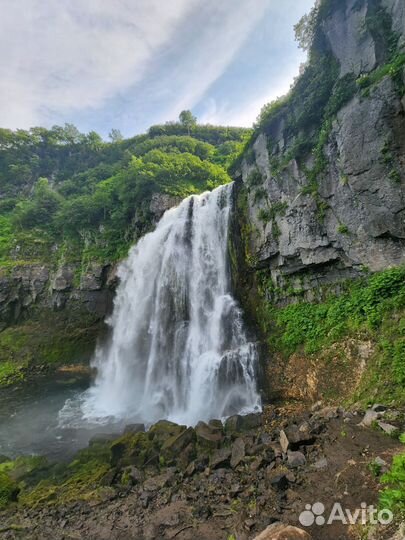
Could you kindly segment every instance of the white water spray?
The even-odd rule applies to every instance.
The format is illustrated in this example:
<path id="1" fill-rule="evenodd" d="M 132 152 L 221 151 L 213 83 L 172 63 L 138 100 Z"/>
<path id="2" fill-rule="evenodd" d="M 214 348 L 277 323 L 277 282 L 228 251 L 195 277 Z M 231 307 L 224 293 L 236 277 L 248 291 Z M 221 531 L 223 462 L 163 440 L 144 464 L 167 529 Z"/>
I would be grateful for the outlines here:
<path id="1" fill-rule="evenodd" d="M 81 413 L 86 421 L 101 422 L 105 419 L 122 420 L 135 419 L 149 424 L 162 418 L 191 425 L 198 421 L 257 410 L 260 406 L 260 399 L 256 390 L 255 375 L 257 356 L 254 344 L 248 341 L 243 326 L 241 312 L 230 292 L 230 286 L 227 242 L 232 186 L 227 185 L 208 193 L 187 198 L 177 207 L 166 212 L 155 230 L 142 238 L 131 250 L 127 259 L 119 268 L 120 284 L 117 291 L 113 313 L 108 322 L 113 329 L 109 344 L 98 348 L 93 362 L 98 372 L 95 383 L 85 394 L 81 404 Z"/>

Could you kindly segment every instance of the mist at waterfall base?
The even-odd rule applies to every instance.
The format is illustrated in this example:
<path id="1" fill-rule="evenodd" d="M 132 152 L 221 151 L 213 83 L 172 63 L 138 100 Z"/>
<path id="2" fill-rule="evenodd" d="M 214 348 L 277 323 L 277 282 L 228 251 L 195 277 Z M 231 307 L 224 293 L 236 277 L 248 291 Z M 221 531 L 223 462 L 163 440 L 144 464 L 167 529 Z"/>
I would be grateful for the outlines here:
<path id="1" fill-rule="evenodd" d="M 192 426 L 200 420 L 225 417 L 237 413 L 247 413 L 260 409 L 260 399 L 256 389 L 257 354 L 254 343 L 248 340 L 244 328 L 241 311 L 230 292 L 230 273 L 227 244 L 232 192 L 232 184 L 201 195 L 189 197 L 177 207 L 166 212 L 154 231 L 146 235 L 132 248 L 128 257 L 119 267 L 120 284 L 117 291 L 113 313 L 107 323 L 112 327 L 109 342 L 97 348 L 93 361 L 98 373 L 95 382 L 87 391 L 67 401 L 59 415 L 61 426 L 78 427 L 85 425 L 101 425 L 139 421 L 148 425 L 160 419 L 165 419 Z"/>

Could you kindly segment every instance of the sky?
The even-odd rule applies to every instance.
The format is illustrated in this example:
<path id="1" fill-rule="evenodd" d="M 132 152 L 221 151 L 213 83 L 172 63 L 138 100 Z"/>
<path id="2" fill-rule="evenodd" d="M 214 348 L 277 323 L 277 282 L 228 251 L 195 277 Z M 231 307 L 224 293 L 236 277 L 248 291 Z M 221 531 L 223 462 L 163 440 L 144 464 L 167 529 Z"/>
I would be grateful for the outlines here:
<path id="1" fill-rule="evenodd" d="M 306 56 L 295 43 L 293 25 L 312 8 L 313 0 L 0 0 L 0 126 L 13 129 L 74 123 L 82 132 L 96 131 L 106 138 L 112 128 L 118 129 L 127 137 L 146 131 L 150 125 L 176 120 L 183 109 L 191 109 L 201 123 L 228 125 L 251 126 L 264 104 L 287 92 Z"/>

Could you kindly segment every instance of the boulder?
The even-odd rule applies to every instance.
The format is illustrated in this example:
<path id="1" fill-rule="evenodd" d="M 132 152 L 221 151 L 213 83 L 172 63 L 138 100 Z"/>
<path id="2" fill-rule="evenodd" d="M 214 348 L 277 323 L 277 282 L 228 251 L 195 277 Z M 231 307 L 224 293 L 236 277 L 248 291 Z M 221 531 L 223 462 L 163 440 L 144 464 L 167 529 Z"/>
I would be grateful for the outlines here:
<path id="1" fill-rule="evenodd" d="M 377 421 L 381 416 L 382 413 L 380 412 L 375 411 L 371 409 L 368 409 L 365 414 L 362 421 L 360 422 L 360 426 L 367 427 L 371 427 L 373 423 Z"/>
<path id="2" fill-rule="evenodd" d="M 281 523 L 274 523 L 266 528 L 264 531 L 254 538 L 254 540 L 311 540 L 312 537 L 305 531 L 296 527 L 288 525 Z"/>
<path id="3" fill-rule="evenodd" d="M 213 427 L 206 423 L 202 421 L 200 421 L 195 428 L 196 437 L 199 445 L 204 448 L 218 448 L 223 440 L 223 436 L 222 431 L 215 427 Z"/>
<path id="4" fill-rule="evenodd" d="M 268 481 L 271 487 L 276 490 L 283 491 L 289 488 L 289 481 L 286 474 L 282 473 L 278 474 L 271 470 L 269 472 L 268 468 L 266 471 L 266 475 L 268 479 Z"/>
<path id="5" fill-rule="evenodd" d="M 378 422 L 378 426 L 386 433 L 391 436 L 395 434 L 398 430 L 399 429 L 395 426 L 391 424 L 379 421 Z"/>
<path id="6" fill-rule="evenodd" d="M 161 454 L 165 459 L 169 459 L 177 457 L 188 445 L 194 443 L 196 439 L 196 434 L 193 428 L 189 427 L 183 431 L 178 434 L 172 436 L 165 440 L 161 448 Z"/>
<path id="7" fill-rule="evenodd" d="M 263 423 L 263 418 L 262 413 L 251 413 L 243 416 L 241 415 L 234 415 L 228 418 L 225 423 L 225 431 L 228 433 L 238 433 L 252 430 L 261 427 Z"/>
<path id="8" fill-rule="evenodd" d="M 222 448 L 218 450 L 211 456 L 210 464 L 212 469 L 215 469 L 221 467 L 226 467 L 230 465 L 231 451 L 229 448 Z"/>
<path id="9" fill-rule="evenodd" d="M 250 465 L 250 470 L 252 473 L 256 473 L 258 470 L 264 466 L 265 462 L 264 458 L 261 456 L 259 456 L 254 459 L 254 460 Z"/>
<path id="10" fill-rule="evenodd" d="M 196 448 L 194 440 L 179 452 L 175 461 L 177 466 L 180 470 L 184 471 L 188 468 L 189 463 L 195 459 L 197 455 L 196 452 Z"/>
<path id="11" fill-rule="evenodd" d="M 232 447 L 232 452 L 231 459 L 230 463 L 232 468 L 236 468 L 243 460 L 245 456 L 245 442 L 243 438 L 237 438 L 233 444 Z"/>
<path id="12" fill-rule="evenodd" d="M 379 473 L 386 473 L 388 470 L 389 469 L 388 464 L 385 460 L 378 456 L 374 459 L 373 463 L 376 467 Z"/>
<path id="13" fill-rule="evenodd" d="M 313 444 L 315 441 L 315 436 L 311 433 L 311 429 L 308 423 L 305 422 L 299 426 L 295 425 L 288 426 L 285 430 L 281 430 L 279 442 L 284 453 L 288 450 L 297 450 L 300 446 L 305 445 Z"/>
<path id="14" fill-rule="evenodd" d="M 221 420 L 216 419 L 212 419 L 208 422 L 208 426 L 214 430 L 223 431 L 223 425 Z"/>
<path id="15" fill-rule="evenodd" d="M 144 482 L 143 486 L 145 491 L 156 491 L 160 490 L 168 485 L 172 483 L 175 477 L 174 469 L 168 469 L 165 473 L 155 476 L 150 477 Z"/>
<path id="16" fill-rule="evenodd" d="M 298 451 L 288 451 L 288 455 L 287 462 L 289 467 L 293 468 L 297 468 L 306 464 L 306 459 L 303 453 Z"/>
<path id="17" fill-rule="evenodd" d="M 159 455 L 154 443 L 148 436 L 148 433 L 139 432 L 134 434 L 130 433 L 125 434 L 118 439 L 113 441 L 110 447 L 111 453 L 111 466 L 123 466 L 134 465 L 138 467 L 143 467 L 144 465 L 158 462 Z"/>
<path id="18" fill-rule="evenodd" d="M 167 420 L 160 420 L 152 426 L 148 432 L 148 437 L 156 442 L 161 444 L 169 438 L 179 434 L 183 431 L 186 430 L 186 426 L 176 424 Z"/>
<path id="19" fill-rule="evenodd" d="M 133 466 L 129 466 L 125 468 L 124 469 L 122 475 L 121 480 L 123 484 L 130 484 L 134 485 L 139 484 L 142 482 L 143 476 L 141 472 L 137 467 Z"/>
<path id="20" fill-rule="evenodd" d="M 311 420 L 311 421 L 324 420 L 330 420 L 334 418 L 338 418 L 339 416 L 339 408 L 334 406 L 328 406 L 316 411 L 315 411 Z"/>

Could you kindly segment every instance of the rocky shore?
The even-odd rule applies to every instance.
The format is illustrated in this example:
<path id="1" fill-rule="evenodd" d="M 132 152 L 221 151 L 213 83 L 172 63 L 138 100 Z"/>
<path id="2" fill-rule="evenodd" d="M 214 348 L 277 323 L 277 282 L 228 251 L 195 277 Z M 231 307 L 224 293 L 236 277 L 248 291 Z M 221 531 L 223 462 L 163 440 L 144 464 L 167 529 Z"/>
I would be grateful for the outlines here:
<path id="1" fill-rule="evenodd" d="M 354 410 L 349 411 L 317 403 L 308 411 L 295 405 L 266 409 L 264 413 L 229 417 L 224 424 L 218 420 L 200 423 L 193 428 L 162 420 L 153 425 L 147 432 L 142 424 L 129 425 L 120 437 L 116 434 L 95 436 L 85 450 L 61 472 L 61 466 L 45 466 L 41 472 L 17 467 L 14 473 L 17 490 L 14 502 L 1 513 L 2 537 L 9 539 L 64 539 L 73 538 L 139 540 L 158 539 L 261 540 L 374 538 L 379 540 L 393 538 L 398 524 L 367 531 L 373 536 L 361 536 L 366 529 L 360 524 L 350 526 L 337 522 L 327 526 L 303 526 L 298 519 L 308 504 L 323 503 L 326 516 L 336 502 L 353 511 L 363 503 L 377 505 L 381 474 L 388 470 L 393 455 L 402 448 L 395 435 L 403 430 L 404 414 L 378 404 L 366 411 Z"/>

